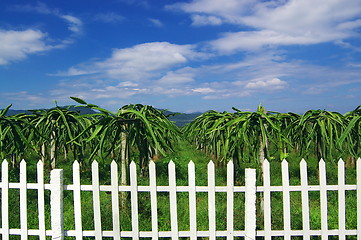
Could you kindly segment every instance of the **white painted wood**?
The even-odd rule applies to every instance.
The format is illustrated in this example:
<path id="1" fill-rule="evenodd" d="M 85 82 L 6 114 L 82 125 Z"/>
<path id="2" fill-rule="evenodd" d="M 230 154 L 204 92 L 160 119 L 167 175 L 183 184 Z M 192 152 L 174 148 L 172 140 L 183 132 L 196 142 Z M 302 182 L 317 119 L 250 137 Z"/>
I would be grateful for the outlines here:
<path id="1" fill-rule="evenodd" d="M 157 193 L 156 174 L 156 166 L 154 162 L 150 160 L 149 167 L 150 189 L 151 205 L 152 227 L 152 238 L 153 240 L 157 240 L 159 236 L 158 235 L 158 217 Z"/>
<path id="2" fill-rule="evenodd" d="M 190 239 L 193 240 L 197 240 L 197 226 L 196 197 L 196 192 L 195 173 L 195 165 L 193 161 L 190 161 L 188 165 L 188 175 L 189 195 L 189 208 L 190 228 Z"/>
<path id="3" fill-rule="evenodd" d="M 9 188 L 8 169 L 8 163 L 5 159 L 2 163 L 2 180 L 1 199 L 1 203 L 2 209 L 1 207 L 2 225 L 2 239 L 4 240 L 8 240 L 9 238 L 9 207 L 8 203 L 9 199 Z"/>
<path id="4" fill-rule="evenodd" d="M 81 199 L 81 193 L 80 170 L 80 166 L 78 161 L 74 161 L 73 166 L 73 182 L 74 188 L 73 192 L 74 196 L 74 218 L 75 224 L 76 240 L 82 240 L 83 236 L 82 231 L 83 231 L 82 226 L 82 220 Z"/>
<path id="5" fill-rule="evenodd" d="M 290 240 L 291 238 L 290 231 L 291 233 L 291 218 L 290 199 L 289 180 L 289 172 L 288 163 L 285 159 L 282 162 L 282 176 L 283 196 L 283 210 L 284 230 L 284 239 L 286 240 Z"/>
<path id="6" fill-rule="evenodd" d="M 245 169 L 245 239 L 248 240 L 255 240 L 256 238 L 256 171 L 255 169 L 251 169 L 247 168 L 249 169 Z"/>
<path id="7" fill-rule="evenodd" d="M 321 224 L 322 240 L 327 240 L 328 238 L 328 216 L 327 197 L 327 187 L 326 168 L 325 163 L 323 159 L 321 159 L 319 163 L 320 186 L 320 190 L 321 218 Z"/>
<path id="8" fill-rule="evenodd" d="M 169 194 L 170 200 L 170 208 L 171 228 L 171 235 L 172 240 L 177 240 L 178 238 L 178 223 L 177 206 L 176 187 L 176 176 L 175 165 L 173 161 L 170 161 L 168 165 L 169 183 L 170 190 Z"/>
<path id="9" fill-rule="evenodd" d="M 345 202 L 346 204 L 345 197 L 345 166 L 344 162 L 341 158 L 338 162 L 338 218 L 339 240 L 345 240 L 346 238 L 345 232 L 346 228 L 346 221 L 345 217 L 346 215 Z"/>
<path id="10" fill-rule="evenodd" d="M 45 240 L 46 238 L 45 216 L 45 207 L 44 192 L 45 194 L 44 187 L 44 162 L 40 160 L 39 160 L 37 164 L 37 177 L 38 189 L 37 187 L 38 193 L 38 211 L 39 231 L 39 239 L 41 240 Z"/>
<path id="11" fill-rule="evenodd" d="M 271 240 L 272 223 L 271 222 L 271 199 L 270 182 L 271 184 L 270 175 L 270 165 L 268 160 L 266 159 L 262 165 L 263 169 L 263 184 L 264 188 L 263 193 L 263 202 L 264 218 L 264 222 L 265 240 Z"/>
<path id="12" fill-rule="evenodd" d="M 95 231 L 95 240 L 102 240 L 102 230 L 101 221 L 100 202 L 100 196 L 99 177 L 98 161 L 93 161 L 92 164 L 92 183 L 93 203 L 94 225 Z"/>
<path id="13" fill-rule="evenodd" d="M 310 234 L 309 232 L 310 228 L 309 207 L 309 200 L 308 183 L 307 164 L 306 162 L 303 158 L 300 163 L 300 167 L 301 187 L 302 212 L 303 234 L 304 240 L 309 240 L 310 238 Z"/>
<path id="14" fill-rule="evenodd" d="M 27 240 L 28 233 L 27 222 L 27 178 L 26 163 L 23 159 L 20 163 L 20 218 L 21 236 L 21 240 Z"/>
<path id="15" fill-rule="evenodd" d="M 111 190 L 112 198 L 112 203 L 113 231 L 113 237 L 115 240 L 119 240 L 120 238 L 120 230 L 119 211 L 119 190 L 118 185 L 119 187 L 118 180 L 118 167 L 117 163 L 113 160 L 111 164 L 111 182 L 112 192 Z"/>
<path id="16" fill-rule="evenodd" d="M 234 189 L 234 166 L 233 161 L 230 160 L 227 165 L 227 240 L 233 240 L 234 238 Z"/>
<path id="17" fill-rule="evenodd" d="M 131 195 L 131 202 L 132 222 L 132 235 L 133 239 L 139 239 L 139 228 L 138 209 L 138 191 L 137 174 L 136 165 L 134 161 L 132 161 L 130 165 L 130 175 Z"/>
<path id="18" fill-rule="evenodd" d="M 360 240 L 361 240 L 361 158 L 358 158 L 357 163 L 356 161 L 357 173 L 357 191 L 356 189 L 357 197 L 357 239 Z"/>
<path id="19" fill-rule="evenodd" d="M 209 230 L 210 234 L 209 239 L 211 240 L 215 240 L 216 238 L 216 221 L 215 192 L 215 172 L 213 160 L 208 163 L 208 208 L 209 226 Z"/>
<path id="20" fill-rule="evenodd" d="M 279 236 L 289 240 L 291 236 L 303 236 L 304 240 L 309 240 L 311 236 L 321 236 L 323 240 L 331 236 L 338 236 L 343 239 L 350 235 L 356 236 L 360 240 L 361 214 L 357 215 L 357 229 L 346 229 L 345 225 L 346 221 L 345 201 L 346 191 L 356 191 L 357 197 L 357 212 L 361 212 L 361 160 L 357 159 L 357 185 L 346 185 L 344 163 L 341 158 L 338 163 L 338 185 L 327 185 L 326 169 L 323 159 L 319 164 L 320 185 L 308 186 L 307 165 L 303 159 L 300 163 L 301 186 L 289 186 L 288 165 L 286 161 L 282 161 L 282 186 L 271 186 L 269 161 L 263 163 L 264 181 L 263 186 L 256 187 L 256 173 L 254 169 L 246 169 L 246 186 L 234 186 L 234 167 L 232 161 L 227 164 L 227 186 L 215 186 L 215 171 L 213 162 L 208 163 L 208 186 L 196 186 L 194 162 L 190 162 L 188 166 L 188 186 L 176 186 L 176 174 L 174 162 L 169 163 L 169 186 L 157 186 L 155 164 L 151 162 L 149 168 L 150 181 L 148 186 L 138 186 L 135 162 L 131 164 L 131 186 L 118 186 L 118 172 L 116 162 L 111 163 L 111 185 L 99 185 L 99 175 L 97 162 L 92 164 L 92 185 L 81 185 L 80 178 L 79 163 L 73 162 L 73 185 L 63 185 L 61 175 L 63 170 L 52 170 L 50 184 L 44 184 L 43 169 L 43 164 L 40 160 L 37 165 L 37 183 L 26 183 L 26 164 L 23 160 L 20 165 L 20 182 L 9 183 L 8 176 L 8 165 L 6 161 L 2 162 L 1 193 L 1 215 L 2 219 L 0 233 L 2 239 L 9 239 L 9 235 L 18 235 L 24 240 L 33 235 L 38 236 L 40 240 L 45 240 L 45 236 L 50 236 L 54 239 L 62 239 L 66 236 L 74 237 L 78 240 L 84 237 L 94 237 L 98 239 L 105 237 L 112 237 L 118 239 L 125 237 L 131 237 L 135 239 L 146 237 L 156 239 L 165 237 L 176 239 L 183 237 L 194 239 L 201 237 L 214 238 L 218 237 L 254 239 L 258 237 L 269 238 Z M 157 203 L 157 191 L 169 193 L 171 209 L 171 231 L 165 231 L 159 232 L 158 226 Z M 149 192 L 151 196 L 152 231 L 139 231 L 138 208 L 138 192 Z M 119 220 L 119 201 L 118 196 L 120 191 L 126 191 L 131 192 L 132 231 L 120 231 Z M 94 230 L 82 231 L 81 220 L 81 191 L 92 191 L 93 195 L 94 215 Z M 101 231 L 100 202 L 100 191 L 112 191 L 113 219 L 113 230 Z M 284 221 L 284 229 L 272 230 L 271 223 L 271 194 L 274 190 L 283 192 Z M 9 188 L 20 189 L 20 207 L 21 217 L 19 229 L 9 229 L 8 221 L 9 217 L 8 206 Z M 190 231 L 179 231 L 178 227 L 177 206 L 177 192 L 189 192 Z M 197 192 L 208 192 L 209 224 L 209 231 L 198 231 L 197 227 L 196 196 Z M 38 191 L 38 199 L 39 229 L 27 229 L 27 217 L 26 194 L 27 189 L 34 189 Z M 74 208 L 75 230 L 63 230 L 63 224 L 62 195 L 63 191 L 74 191 Z M 302 214 L 303 230 L 291 230 L 290 203 L 290 191 L 301 191 L 302 203 Z M 309 213 L 309 191 L 320 191 L 321 213 L 321 229 L 310 230 Z M 327 224 L 327 191 L 338 191 L 338 208 L 339 220 L 338 229 L 329 230 Z M 216 192 L 227 193 L 227 230 L 216 231 L 216 208 L 215 196 Z M 245 231 L 240 231 L 233 228 L 234 205 L 239 203 L 234 202 L 234 192 L 245 192 Z M 264 193 L 264 230 L 256 230 L 256 192 Z M 51 190 L 51 218 L 52 230 L 45 230 L 44 190 Z"/>
<path id="21" fill-rule="evenodd" d="M 63 170 L 61 169 L 53 169 L 50 174 L 51 194 L 50 202 L 51 206 L 51 219 L 52 235 L 52 239 L 55 240 L 63 240 L 64 238 L 64 228 L 63 201 Z"/>

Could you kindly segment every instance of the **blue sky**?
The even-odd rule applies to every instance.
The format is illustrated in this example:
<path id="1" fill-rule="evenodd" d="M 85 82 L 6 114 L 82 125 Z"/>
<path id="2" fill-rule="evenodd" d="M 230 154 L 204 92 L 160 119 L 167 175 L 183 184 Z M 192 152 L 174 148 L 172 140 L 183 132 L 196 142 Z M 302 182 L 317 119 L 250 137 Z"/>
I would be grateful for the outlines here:
<path id="1" fill-rule="evenodd" d="M 268 110 L 284 112 L 291 111 L 301 113 L 310 109 L 325 109 L 344 113 L 360 106 L 361 75 L 361 0 L 189 0 L 185 1 L 157 0 L 125 0 L 49 1 L 1 0 L 0 5 L 0 109 L 12 103 L 14 109 L 54 107 L 54 99 L 61 105 L 74 104 L 70 96 L 80 97 L 89 102 L 114 111 L 125 104 L 134 103 L 146 104 L 173 111 L 190 112 L 211 110 L 229 111 L 234 107 L 244 110 L 254 110 L 262 103 Z"/>

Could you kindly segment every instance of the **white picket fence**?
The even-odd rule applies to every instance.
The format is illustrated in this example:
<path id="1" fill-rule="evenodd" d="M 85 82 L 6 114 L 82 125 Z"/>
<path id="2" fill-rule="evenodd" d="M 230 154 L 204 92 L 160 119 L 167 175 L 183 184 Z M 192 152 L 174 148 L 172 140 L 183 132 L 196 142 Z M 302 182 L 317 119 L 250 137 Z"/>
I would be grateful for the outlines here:
<path id="1" fill-rule="evenodd" d="M 151 161 L 149 169 L 149 186 L 138 186 L 136 165 L 133 161 L 130 165 L 130 186 L 118 186 L 118 165 L 113 161 L 111 165 L 111 185 L 100 185 L 98 164 L 95 160 L 92 165 L 92 185 L 81 185 L 80 178 L 79 164 L 76 160 L 73 165 L 73 184 L 67 185 L 63 184 L 63 169 L 52 170 L 50 183 L 44 183 L 43 165 L 40 160 L 37 165 L 37 183 L 27 183 L 26 162 L 22 161 L 20 165 L 20 182 L 9 182 L 8 169 L 8 163 L 5 159 L 2 164 L 1 175 L 1 239 L 6 240 L 12 235 L 20 235 L 20 239 L 24 240 L 32 235 L 44 240 L 50 235 L 53 239 L 62 239 L 66 236 L 74 237 L 79 240 L 85 237 L 94 237 L 99 240 L 105 237 L 112 237 L 117 240 L 123 237 L 136 239 L 145 237 L 155 239 L 166 237 L 174 239 L 181 237 L 188 237 L 193 240 L 199 237 L 207 237 L 212 240 L 218 237 L 226 237 L 230 239 L 241 237 L 254 240 L 258 237 L 263 237 L 268 240 L 275 236 L 281 236 L 288 240 L 293 236 L 301 236 L 307 240 L 312 236 L 320 236 L 323 240 L 334 234 L 342 240 L 349 236 L 354 236 L 361 240 L 361 159 L 358 159 L 356 184 L 352 185 L 345 184 L 345 169 L 343 160 L 338 161 L 338 185 L 327 185 L 326 169 L 324 160 L 319 161 L 319 185 L 308 185 L 307 164 L 303 159 L 300 163 L 300 185 L 289 185 L 289 172 L 287 160 L 282 162 L 282 185 L 278 186 L 271 185 L 270 167 L 268 160 L 263 163 L 264 181 L 263 186 L 256 186 L 256 169 L 245 169 L 245 186 L 234 186 L 234 167 L 231 160 L 227 166 L 227 186 L 215 186 L 215 168 L 213 162 L 208 163 L 208 186 L 196 186 L 195 165 L 191 161 L 188 166 L 188 186 L 177 186 L 175 164 L 171 161 L 168 166 L 169 182 L 168 186 L 157 186 L 155 164 Z M 169 193 L 171 231 L 158 231 L 157 195 L 160 191 Z M 143 231 L 139 230 L 138 197 L 139 192 L 148 192 L 150 196 L 151 208 L 150 231 Z M 81 191 L 91 191 L 93 198 L 94 230 L 84 230 L 82 224 Z M 119 193 L 124 191 L 130 193 L 132 220 L 132 231 L 122 231 L 120 224 Z M 112 230 L 102 231 L 100 195 L 100 191 L 106 191 L 111 193 L 112 205 Z M 188 193 L 189 205 L 189 230 L 183 231 L 178 228 L 177 193 L 182 192 Z M 208 219 L 209 227 L 207 231 L 201 231 L 197 229 L 197 196 L 199 192 L 208 193 Z M 283 201 L 278 204 L 283 204 L 283 230 L 276 230 L 272 228 L 271 192 L 282 192 Z M 19 189 L 20 199 L 20 229 L 9 229 L 9 220 L 12 216 L 9 207 L 9 189 Z M 357 229 L 346 229 L 346 191 L 356 191 L 357 200 Z M 291 192 L 300 192 L 302 200 L 302 230 L 295 230 L 291 228 Z M 63 202 L 63 195 L 64 191 L 72 191 L 74 202 L 74 215 L 75 229 L 64 229 Z M 319 192 L 320 200 L 321 229 L 310 229 L 310 209 L 309 195 L 311 191 Z M 226 212 L 226 230 L 216 230 L 216 194 L 220 192 L 226 193 L 227 208 Z M 338 216 L 338 229 L 328 229 L 328 202 L 327 198 L 330 191 L 337 191 L 338 197 Z M 27 216 L 27 189 L 36 189 L 38 197 L 38 216 Z M 234 229 L 235 205 L 244 204 L 245 214 L 244 229 Z M 50 190 L 51 194 L 50 204 L 51 208 L 51 229 L 46 229 L 45 218 L 45 208 L 44 193 Z M 256 229 L 256 210 L 260 211 L 256 201 L 260 192 L 264 200 L 262 213 L 264 225 L 263 229 Z M 28 219 L 38 217 L 39 229 L 28 229 Z M 244 202 L 235 202 L 235 193 L 245 194 Z"/>

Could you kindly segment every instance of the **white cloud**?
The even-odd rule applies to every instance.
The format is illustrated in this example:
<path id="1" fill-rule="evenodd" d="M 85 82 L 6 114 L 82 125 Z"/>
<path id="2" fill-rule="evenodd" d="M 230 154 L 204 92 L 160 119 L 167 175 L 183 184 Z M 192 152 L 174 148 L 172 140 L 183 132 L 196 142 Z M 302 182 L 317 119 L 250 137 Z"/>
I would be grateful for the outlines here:
<path id="1" fill-rule="evenodd" d="M 208 87 L 205 87 L 201 88 L 195 88 L 191 90 L 196 93 L 207 94 L 217 92 L 213 89 Z"/>
<path id="2" fill-rule="evenodd" d="M 25 59 L 28 55 L 38 53 L 40 53 L 48 50 L 52 48 L 46 45 L 45 40 L 46 34 L 40 31 L 30 29 L 22 31 L 6 30 L 0 30 L 0 65 L 10 64 L 10 62 L 17 61 Z"/>
<path id="3" fill-rule="evenodd" d="M 157 81 L 157 84 L 162 85 L 177 85 L 182 84 L 189 83 L 194 81 L 194 74 L 191 68 L 188 67 L 177 71 L 170 71 L 166 73 L 167 74 Z"/>
<path id="4" fill-rule="evenodd" d="M 55 75 L 69 76 L 73 76 L 77 74 L 89 73 L 92 74 L 97 73 L 113 79 L 120 79 L 124 78 L 128 80 L 135 80 L 139 81 L 148 79 L 155 76 L 161 75 L 163 71 L 167 71 L 173 67 L 184 64 L 191 60 L 203 57 L 205 56 L 195 51 L 193 45 L 179 45 L 166 42 L 153 42 L 136 45 L 130 48 L 114 49 L 110 58 L 100 61 L 80 64 L 77 66 L 69 68 L 66 73 L 62 72 Z"/>
<path id="5" fill-rule="evenodd" d="M 158 19 L 151 18 L 147 19 L 155 26 L 158 27 L 162 27 L 165 25 Z"/>
<path id="6" fill-rule="evenodd" d="M 196 15 L 192 15 L 192 25 L 195 26 L 200 26 L 213 25 L 213 26 L 217 25 L 221 25 L 223 22 L 221 18 L 214 16 L 207 16 L 195 14 Z"/>
<path id="7" fill-rule="evenodd" d="M 229 0 L 225 1 L 213 0 L 194 0 L 188 3 L 181 3 L 168 6 L 168 9 L 178 9 L 190 14 L 193 19 L 198 16 L 199 25 L 207 25 L 206 19 L 212 17 L 215 19 L 221 19 L 223 23 L 230 23 L 251 29 L 247 31 L 232 32 L 225 34 L 218 39 L 209 43 L 214 49 L 224 53 L 230 53 L 236 50 L 257 50 L 263 47 L 300 44 L 312 44 L 341 41 L 358 35 L 357 29 L 361 28 L 361 1 L 357 0 L 351 0 L 347 1 L 339 0 L 321 0 L 317 1 L 309 0 L 285 0 L 281 1 L 277 0 L 264 1 L 250 0 Z M 193 26 L 197 22 L 193 20 Z M 208 20 L 208 25 L 212 23 Z"/>
<path id="8" fill-rule="evenodd" d="M 82 21 L 78 18 L 70 15 L 61 15 L 61 18 L 67 21 L 69 25 L 68 28 L 71 31 L 76 34 L 81 33 L 82 29 L 82 25 L 83 25 Z"/>
<path id="9" fill-rule="evenodd" d="M 5 92 L 7 93 L 1 92 L 0 95 L 0 104 L 5 105 L 9 104 L 10 101 L 13 105 L 12 109 L 16 109 L 18 105 L 23 106 L 24 102 L 26 103 L 28 108 L 35 108 L 33 107 L 39 108 L 39 105 L 46 103 L 44 102 L 48 103 L 49 99 L 48 99 L 41 94 L 36 94 L 30 93 L 26 91 L 20 91 L 16 92 Z M 5 103 L 3 103 L 3 99 L 7 99 Z"/>
<path id="10" fill-rule="evenodd" d="M 255 80 L 248 82 L 245 86 L 246 89 L 259 90 L 278 90 L 283 89 L 287 86 L 287 82 L 283 81 L 278 78 L 272 78 L 274 79 L 266 80 Z"/>
<path id="11" fill-rule="evenodd" d="M 178 9 L 188 13 L 201 13 L 218 16 L 224 17 L 230 22 L 238 22 L 239 15 L 246 13 L 250 5 L 254 4 L 255 0 L 228 0 L 224 1 L 214 0 L 194 0 L 188 3 L 178 3 L 166 6 L 167 9 L 175 10 Z"/>
<path id="12" fill-rule="evenodd" d="M 94 18 L 95 21 L 98 21 L 106 23 L 115 23 L 122 22 L 125 18 L 122 16 L 118 14 L 113 12 L 108 12 L 110 13 L 100 13 L 95 15 Z"/>

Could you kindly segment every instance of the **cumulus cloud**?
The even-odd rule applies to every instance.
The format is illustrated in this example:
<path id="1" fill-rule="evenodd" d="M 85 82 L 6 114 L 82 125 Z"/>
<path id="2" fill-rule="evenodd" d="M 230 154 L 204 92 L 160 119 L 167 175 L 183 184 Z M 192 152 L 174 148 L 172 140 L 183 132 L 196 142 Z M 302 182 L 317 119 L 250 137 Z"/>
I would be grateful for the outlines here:
<path id="1" fill-rule="evenodd" d="M 22 60 L 26 58 L 30 54 L 40 53 L 51 49 L 51 46 L 46 45 L 45 40 L 46 34 L 38 30 L 34 30 L 30 29 L 21 31 L 7 30 L 0 30 L 0 65 L 10 64 L 10 62 Z"/>
<path id="2" fill-rule="evenodd" d="M 100 61 L 84 64 L 86 63 L 81 64 L 78 66 L 72 67 L 66 72 L 57 73 L 57 75 L 70 76 L 74 76 L 75 74 L 94 73 L 102 74 L 114 79 L 120 79 L 124 78 L 134 80 L 140 80 L 145 79 L 162 74 L 162 71 L 166 71 L 175 66 L 184 64 L 191 60 L 201 57 L 205 57 L 203 55 L 195 51 L 193 45 L 179 45 L 166 42 L 153 42 L 136 45 L 130 48 L 114 49 L 111 56 L 107 59 Z"/>
<path id="3" fill-rule="evenodd" d="M 166 8 L 171 9 L 177 9 L 191 14 L 193 21 L 193 25 L 198 22 L 198 26 L 203 25 L 216 25 L 213 23 L 227 23 L 235 24 L 241 27 L 247 27 L 248 31 L 230 32 L 225 34 L 220 38 L 209 43 L 213 48 L 221 52 L 230 53 L 235 50 L 256 50 L 263 47 L 300 44 L 304 45 L 331 42 L 341 41 L 357 35 L 357 31 L 361 26 L 361 2 L 358 0 L 351 0 L 347 1 L 337 0 L 330 1 L 326 0 L 322 0 L 315 2 L 311 0 L 290 0 L 280 1 L 274 0 L 268 1 L 246 0 L 230 0 L 226 1 L 210 0 L 194 0 L 188 3 L 180 3 L 171 5 Z M 210 20 L 212 16 L 213 21 Z"/>

